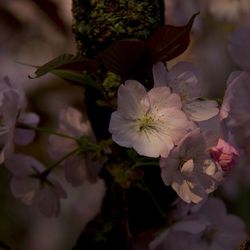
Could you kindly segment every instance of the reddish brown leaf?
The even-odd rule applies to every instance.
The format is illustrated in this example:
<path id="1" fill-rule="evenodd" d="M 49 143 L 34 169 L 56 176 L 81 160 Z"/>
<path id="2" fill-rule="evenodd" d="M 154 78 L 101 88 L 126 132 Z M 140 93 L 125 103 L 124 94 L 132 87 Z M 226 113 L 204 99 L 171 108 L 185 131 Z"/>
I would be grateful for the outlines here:
<path id="1" fill-rule="evenodd" d="M 121 76 L 125 80 L 130 78 L 139 79 L 147 72 L 147 70 L 152 68 L 153 63 L 160 61 L 165 62 L 173 58 L 178 56 L 186 50 L 188 46 L 190 41 L 189 37 L 193 22 L 198 13 L 195 13 L 191 18 L 188 23 L 184 26 L 179 27 L 168 25 L 161 27 L 155 31 L 151 37 L 146 42 L 139 40 L 125 40 L 119 41 L 114 43 L 109 47 L 102 53 L 101 57 L 107 69 Z"/>
<path id="2" fill-rule="evenodd" d="M 154 53 L 153 58 L 153 62 L 161 61 L 165 62 L 170 60 L 178 56 L 186 50 L 189 44 L 190 40 L 190 33 L 195 17 L 200 13 L 195 13 L 190 19 L 188 23 L 184 26 L 176 27 L 177 26 L 168 25 L 161 27 L 154 32 L 147 42 L 148 47 L 153 49 Z"/>
<path id="3" fill-rule="evenodd" d="M 114 43 L 103 52 L 102 57 L 104 64 L 107 68 L 109 70 L 119 75 L 123 78 L 125 79 L 129 77 L 133 76 L 134 72 L 135 68 L 136 70 L 139 62 L 140 63 L 142 58 L 144 58 L 147 53 L 148 48 L 147 47 L 145 42 L 138 40 L 123 40 Z"/>

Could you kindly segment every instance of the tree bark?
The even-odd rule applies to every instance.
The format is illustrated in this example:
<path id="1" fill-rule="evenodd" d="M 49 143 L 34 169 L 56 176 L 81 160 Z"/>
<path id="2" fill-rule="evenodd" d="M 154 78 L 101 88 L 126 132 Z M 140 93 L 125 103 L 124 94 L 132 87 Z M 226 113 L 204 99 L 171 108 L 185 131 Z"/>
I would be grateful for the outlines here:
<path id="1" fill-rule="evenodd" d="M 124 39 L 135 39 L 146 40 L 157 27 L 164 25 L 164 0 L 74 0 L 72 2 L 73 26 L 73 31 L 75 36 L 78 53 L 89 58 L 93 58 L 114 42 Z M 134 235 L 138 234 L 144 230 L 151 228 L 154 223 L 158 224 L 162 220 L 148 196 L 143 192 L 137 189 L 123 190 L 114 183 L 108 172 L 104 169 L 101 174 L 107 185 L 107 192 L 103 204 L 101 213 L 91 222 L 88 225 L 79 238 L 73 250 L 89 249 L 94 250 L 109 250 L 113 249 L 126 250 L 135 250 Z M 85 95 L 85 101 L 87 113 L 98 140 L 109 138 L 108 128 L 111 112 L 111 110 L 96 105 L 96 101 L 102 96 L 97 92 L 86 88 Z M 163 183 L 156 191 L 157 196 L 166 191 Z M 159 169 L 154 174 L 156 183 L 161 183 Z M 98 231 L 104 232 L 105 240 L 101 239 Z M 147 178 L 153 183 L 152 173 L 150 173 Z M 108 76 L 102 73 L 101 77 L 103 81 Z M 153 212 L 149 214 L 144 210 Z M 172 202 L 170 198 L 168 202 Z"/>

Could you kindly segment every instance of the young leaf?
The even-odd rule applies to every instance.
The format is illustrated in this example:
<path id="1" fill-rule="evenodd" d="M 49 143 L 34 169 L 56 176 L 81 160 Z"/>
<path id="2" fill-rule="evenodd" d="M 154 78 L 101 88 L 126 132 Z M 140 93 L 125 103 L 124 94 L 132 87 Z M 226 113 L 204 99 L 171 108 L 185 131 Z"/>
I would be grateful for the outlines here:
<path id="1" fill-rule="evenodd" d="M 133 71 L 137 69 L 138 64 L 145 54 L 148 49 L 145 42 L 140 40 L 122 40 L 114 43 L 110 46 L 102 53 L 101 57 L 106 68 L 112 72 L 120 76 L 122 77 L 120 78 L 126 79 L 132 76 L 133 76 Z"/>
<path id="2" fill-rule="evenodd" d="M 189 40 L 190 33 L 194 20 L 198 13 L 195 13 L 190 19 L 188 23 L 184 26 L 179 27 L 168 25 L 158 28 L 151 36 L 146 42 L 139 40 L 125 40 L 119 41 L 114 43 L 103 52 L 101 56 L 103 62 L 107 69 L 121 76 L 125 80 L 131 78 L 137 79 L 138 77 L 140 78 L 149 69 L 151 70 L 152 66 L 155 62 L 160 61 L 166 62 L 178 56 L 186 50 L 189 44 L 190 38 Z"/>
<path id="3" fill-rule="evenodd" d="M 178 56 L 184 52 L 187 48 L 189 44 L 190 40 L 190 33 L 195 17 L 200 13 L 195 13 L 190 19 L 188 23 L 184 26 L 176 27 L 177 26 L 168 25 L 158 28 L 149 39 L 147 42 L 148 47 L 153 49 L 154 53 L 152 58 L 154 63 L 158 61 L 162 61 L 165 62 L 170 60 Z"/>
<path id="4" fill-rule="evenodd" d="M 28 76 L 31 78 L 37 78 L 42 76 L 57 69 L 79 70 L 87 70 L 88 68 L 89 67 L 93 65 L 94 67 L 93 60 L 88 60 L 83 58 L 78 55 L 67 54 L 63 54 L 57 57 L 45 64 L 39 67 L 36 68 L 38 69 L 34 72 L 35 76 L 34 77 Z"/>
<path id="5" fill-rule="evenodd" d="M 100 90 L 100 88 L 98 84 L 92 79 L 92 77 L 86 74 L 84 74 L 69 70 L 55 69 L 57 70 L 52 70 L 51 73 L 52 73 L 59 77 L 76 85 L 83 86 L 87 86 Z"/>

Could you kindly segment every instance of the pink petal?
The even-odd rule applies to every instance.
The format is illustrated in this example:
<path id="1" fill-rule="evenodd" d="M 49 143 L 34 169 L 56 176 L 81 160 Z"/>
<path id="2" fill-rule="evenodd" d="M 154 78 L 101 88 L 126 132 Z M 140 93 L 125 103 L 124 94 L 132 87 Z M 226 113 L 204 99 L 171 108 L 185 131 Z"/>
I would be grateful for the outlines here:
<path id="1" fill-rule="evenodd" d="M 129 118 L 134 118 L 138 116 L 142 111 L 140 102 L 142 98 L 146 95 L 146 91 L 143 85 L 138 82 L 134 80 L 130 80 L 125 82 L 125 85 L 121 85 L 118 90 L 118 111 L 122 113 L 124 117 Z"/>
<path id="2" fill-rule="evenodd" d="M 10 184 L 11 190 L 14 196 L 18 198 L 21 198 L 23 202 L 27 204 L 27 205 L 31 205 L 33 197 L 35 193 L 35 192 L 39 186 L 38 180 L 30 178 L 23 178 L 13 177 L 11 180 Z"/>
<path id="3" fill-rule="evenodd" d="M 14 176 L 23 177 L 27 177 L 35 173 L 34 168 L 40 171 L 43 171 L 45 168 L 35 159 L 34 158 L 27 155 L 16 154 L 12 156 L 5 161 L 5 165 L 8 170 L 11 171 Z"/>
<path id="4" fill-rule="evenodd" d="M 64 133 L 64 134 L 79 138 L 83 135 L 88 135 L 89 137 L 92 133 L 91 127 L 88 121 L 83 121 L 83 116 L 81 112 L 80 112 L 76 109 L 72 107 L 68 107 L 62 110 L 61 109 L 59 120 L 59 128 L 60 132 Z"/>
<path id="5" fill-rule="evenodd" d="M 88 179 L 87 178 L 87 173 L 86 169 L 85 162 L 84 158 L 80 156 L 74 155 L 66 160 L 64 166 L 64 172 L 66 180 L 74 186 L 78 186 L 82 184 L 84 180 Z"/>
<path id="6" fill-rule="evenodd" d="M 133 121 L 127 120 L 127 119 L 123 117 L 121 113 L 117 111 L 116 111 L 112 113 L 110 122 L 109 127 L 109 131 L 112 135 L 112 139 L 118 144 L 125 147 L 132 147 L 133 143 L 133 139 L 136 134 L 138 128 L 137 127 L 136 123 Z"/>
<path id="7" fill-rule="evenodd" d="M 26 129 L 22 129 L 16 128 L 15 131 L 14 140 L 15 138 L 15 143 L 21 145 L 26 145 L 30 143 L 31 143 L 34 138 L 35 134 L 35 131 L 30 130 Z M 38 124 L 40 119 L 39 116 L 34 113 L 24 113 L 26 114 L 21 114 L 18 119 L 18 122 L 36 127 Z"/>
<path id="8" fill-rule="evenodd" d="M 217 102 L 215 101 L 193 101 L 189 103 L 185 103 L 183 107 L 184 112 L 186 113 L 189 118 L 190 119 L 194 121 L 202 121 L 207 120 L 217 115 L 219 111 Z"/>
<path id="9" fill-rule="evenodd" d="M 57 194 L 53 189 L 53 188 L 46 185 L 42 188 L 38 190 L 37 191 L 33 199 L 33 205 L 39 208 L 39 209 L 42 213 L 48 217 L 58 216 L 60 211 L 60 205 L 59 198 Z"/>
<path id="10" fill-rule="evenodd" d="M 182 96 L 186 96 L 187 99 L 195 99 L 201 96 L 202 94 L 202 88 L 203 86 L 201 74 L 199 70 L 191 63 L 187 62 L 180 62 L 178 63 L 172 67 L 168 73 L 169 81 L 168 85 L 172 88 L 174 92 L 179 94 Z"/>
<path id="11" fill-rule="evenodd" d="M 159 87 L 168 86 L 168 74 L 165 65 L 161 62 L 159 62 L 153 65 L 153 72 L 154 88 Z"/>
<path id="12" fill-rule="evenodd" d="M 151 89 L 148 93 L 149 99 L 153 109 L 155 108 L 155 109 L 159 110 L 167 108 L 178 108 L 180 109 L 182 105 L 180 98 L 177 94 L 170 94 L 170 91 L 168 87 L 159 87 Z"/>

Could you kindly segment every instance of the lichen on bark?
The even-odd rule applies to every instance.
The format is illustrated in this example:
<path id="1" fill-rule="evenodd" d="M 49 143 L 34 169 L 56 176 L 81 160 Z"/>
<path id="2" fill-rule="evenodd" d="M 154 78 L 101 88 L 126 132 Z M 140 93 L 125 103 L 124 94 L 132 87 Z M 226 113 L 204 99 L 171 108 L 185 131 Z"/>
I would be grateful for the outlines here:
<path id="1" fill-rule="evenodd" d="M 104 49 L 113 42 L 122 39 L 139 39 L 144 40 L 148 38 L 152 31 L 164 23 L 164 5 L 162 0 L 114 0 L 73 0 L 73 6 L 72 10 L 73 14 L 73 30 L 75 34 L 79 54 L 80 53 L 91 57 Z"/>

